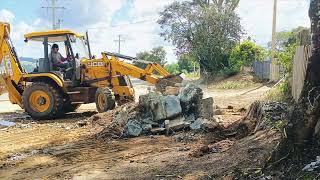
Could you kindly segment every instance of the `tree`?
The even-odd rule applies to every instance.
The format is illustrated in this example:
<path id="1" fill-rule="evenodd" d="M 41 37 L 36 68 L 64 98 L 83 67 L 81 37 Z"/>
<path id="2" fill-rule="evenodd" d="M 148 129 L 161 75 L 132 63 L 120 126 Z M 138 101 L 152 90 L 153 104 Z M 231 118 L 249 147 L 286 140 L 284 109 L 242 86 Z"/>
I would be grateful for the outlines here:
<path id="1" fill-rule="evenodd" d="M 277 60 L 285 69 L 286 73 L 292 73 L 293 67 L 293 61 L 296 50 L 298 45 L 295 43 L 293 44 L 289 44 L 285 46 L 284 47 L 282 51 L 276 53 Z"/>
<path id="2" fill-rule="evenodd" d="M 301 37 L 298 37 L 302 35 L 300 34 L 305 34 L 310 37 L 310 29 L 308 28 L 302 27 L 298 27 L 290 31 L 286 31 L 278 32 L 276 35 L 276 48 L 277 52 L 276 52 L 275 56 L 279 64 L 281 64 L 285 69 L 287 73 L 291 73 L 292 71 L 293 64 L 293 60 L 295 53 L 297 47 L 300 42 Z M 307 38 L 303 38 L 301 39 L 305 39 L 309 40 L 310 38 L 308 36 Z M 270 48 L 271 46 L 271 42 L 269 42 L 268 44 Z M 300 32 L 305 32 L 303 33 Z"/>
<path id="3" fill-rule="evenodd" d="M 247 40 L 237 45 L 232 51 L 230 57 L 230 65 L 231 67 L 235 67 L 238 70 L 240 70 L 240 67 L 243 66 L 252 66 L 254 61 L 259 60 L 257 61 L 263 60 L 265 56 L 265 52 L 263 48 L 260 46 L 259 46 L 248 40 Z"/>
<path id="4" fill-rule="evenodd" d="M 293 109 L 290 114 L 290 126 L 287 127 L 287 134 L 289 138 L 287 144 L 292 145 L 296 147 L 301 147 L 302 145 L 306 145 L 306 143 L 310 143 L 313 138 L 319 142 L 320 132 L 320 123 L 319 119 L 320 115 L 320 100 L 319 96 L 320 92 L 319 86 L 320 87 L 320 60 L 320 41 L 318 37 L 320 37 L 320 31 L 318 27 L 320 20 L 318 16 L 318 12 L 320 11 L 320 5 L 319 0 L 310 2 L 310 12 L 309 10 L 311 21 L 312 42 L 313 46 L 312 55 L 309 59 L 304 86 L 298 103 L 294 105 Z"/>
<path id="5" fill-rule="evenodd" d="M 178 64 L 177 63 L 173 63 L 173 64 L 166 65 L 165 68 L 170 74 L 179 74 L 181 72 Z"/>
<path id="6" fill-rule="evenodd" d="M 178 54 L 189 54 L 196 58 L 200 65 L 202 76 L 206 72 L 214 74 L 228 65 L 228 61 L 229 55 L 232 49 L 240 40 L 242 33 L 242 28 L 240 24 L 240 18 L 235 13 L 233 8 L 226 10 L 227 6 L 217 6 L 220 4 L 214 3 L 203 3 L 206 1 L 198 1 L 193 1 L 175 2 L 168 6 L 164 11 L 160 13 L 161 17 L 158 22 L 161 26 L 162 31 L 160 35 L 165 38 L 165 40 L 172 42 L 178 49 Z M 226 3 L 230 1 L 222 1 Z"/>
<path id="7" fill-rule="evenodd" d="M 277 51 L 281 51 L 284 50 L 285 47 L 288 46 L 295 44 L 297 44 L 299 40 L 299 33 L 303 31 L 307 31 L 308 33 L 306 34 L 310 34 L 310 29 L 308 28 L 299 26 L 299 27 L 293 29 L 289 31 L 285 31 L 277 32 L 276 35 L 276 49 Z M 268 43 L 269 48 L 271 48 L 271 42 Z"/>
<path id="8" fill-rule="evenodd" d="M 203 6 L 209 6 L 211 2 L 212 3 L 214 4 L 214 5 L 217 9 L 218 10 L 233 11 L 238 7 L 240 0 L 196 0 L 193 2 L 195 2 Z"/>
<path id="9" fill-rule="evenodd" d="M 163 66 L 167 63 L 166 60 L 166 56 L 167 54 L 163 47 L 155 47 L 157 48 L 153 48 L 150 52 L 148 51 L 141 52 L 136 55 L 138 59 L 153 62 L 155 62 Z M 139 67 L 144 68 L 146 67 L 146 64 L 138 62 L 134 64 Z"/>
<path id="10" fill-rule="evenodd" d="M 183 54 L 179 56 L 178 61 L 179 69 L 181 72 L 185 71 L 189 72 L 193 72 L 195 70 L 199 69 L 199 65 L 197 61 L 196 62 L 195 58 L 187 54 Z"/>

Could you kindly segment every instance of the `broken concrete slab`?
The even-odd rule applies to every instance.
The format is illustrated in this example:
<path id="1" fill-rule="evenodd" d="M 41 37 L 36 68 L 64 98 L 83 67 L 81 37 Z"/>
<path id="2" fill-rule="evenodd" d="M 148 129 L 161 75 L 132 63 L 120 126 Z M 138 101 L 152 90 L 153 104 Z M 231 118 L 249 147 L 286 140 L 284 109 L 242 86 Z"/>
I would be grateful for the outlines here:
<path id="1" fill-rule="evenodd" d="M 152 125 L 150 124 L 142 124 L 142 130 L 145 132 L 150 132 L 152 128 Z"/>
<path id="2" fill-rule="evenodd" d="M 209 120 L 202 118 L 198 118 L 195 122 L 190 125 L 190 129 L 195 130 L 199 130 L 201 129 L 206 130 L 210 130 L 216 128 L 219 124 L 214 120 Z"/>
<path id="3" fill-rule="evenodd" d="M 149 94 L 141 96 L 140 96 L 139 100 L 140 104 L 143 108 L 143 113 L 150 112 L 148 113 L 152 115 L 152 120 L 156 122 L 165 120 L 166 119 L 171 119 L 178 116 L 182 113 L 182 110 L 179 99 L 177 96 L 170 95 L 168 96 L 164 96 L 160 94 L 156 93 L 149 93 Z"/>
<path id="4" fill-rule="evenodd" d="M 203 99 L 203 91 L 197 86 L 192 84 L 188 84 L 180 90 L 178 96 L 170 95 L 165 95 L 155 92 L 151 92 L 145 95 L 140 96 L 138 105 L 131 106 L 126 106 L 116 111 L 112 118 L 114 118 L 111 125 L 107 126 L 101 134 L 102 136 L 121 137 L 136 137 L 143 134 L 147 135 L 152 134 L 168 134 L 179 131 L 184 130 L 197 129 L 212 129 L 217 126 L 215 123 L 210 121 L 213 117 L 214 111 L 214 103 L 213 98 L 209 98 Z M 197 119 L 202 116 L 202 119 Z"/>
<path id="5" fill-rule="evenodd" d="M 214 101 L 212 97 L 204 99 L 201 100 L 201 108 L 200 115 L 198 116 L 209 119 L 214 116 L 214 106 L 213 108 Z"/>
<path id="6" fill-rule="evenodd" d="M 197 130 L 201 129 L 202 125 L 207 122 L 209 121 L 207 119 L 199 118 L 197 120 L 190 125 L 190 129 L 193 130 Z"/>
<path id="7" fill-rule="evenodd" d="M 127 137 L 139 137 L 137 136 L 141 135 L 143 128 L 142 130 L 141 123 L 136 120 L 130 120 L 125 126 L 124 131 L 124 135 Z"/>
<path id="8" fill-rule="evenodd" d="M 182 109 L 180 103 L 180 102 L 177 96 L 169 95 L 170 96 L 166 96 L 164 100 L 165 100 L 165 107 L 166 115 L 166 119 L 170 119 L 178 116 L 182 113 Z"/>
<path id="9" fill-rule="evenodd" d="M 179 97 L 181 106 L 185 114 L 196 113 L 194 114 L 199 114 L 199 106 L 203 97 L 203 92 L 201 88 L 193 84 L 187 84 L 186 86 L 180 89 Z"/>
<path id="10" fill-rule="evenodd" d="M 164 134 L 164 133 L 166 129 L 167 128 L 153 128 L 152 130 L 151 128 L 151 133 L 154 134 Z"/>
<path id="11" fill-rule="evenodd" d="M 194 123 L 192 122 L 196 121 L 195 113 L 194 115 L 193 113 L 185 116 L 185 120 L 190 123 Z"/>
<path id="12" fill-rule="evenodd" d="M 171 130 L 176 131 L 182 130 L 189 127 L 190 125 L 190 123 L 185 121 L 185 118 L 183 117 L 179 117 L 181 118 L 178 118 L 174 120 L 170 120 L 169 123 L 166 128 Z"/>

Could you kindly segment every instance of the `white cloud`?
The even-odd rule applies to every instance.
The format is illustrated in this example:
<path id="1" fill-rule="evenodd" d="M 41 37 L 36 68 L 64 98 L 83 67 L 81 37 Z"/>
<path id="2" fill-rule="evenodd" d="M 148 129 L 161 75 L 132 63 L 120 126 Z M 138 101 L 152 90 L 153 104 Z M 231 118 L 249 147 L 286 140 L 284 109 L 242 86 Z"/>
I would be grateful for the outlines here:
<path id="1" fill-rule="evenodd" d="M 10 22 L 8 23 L 12 22 L 12 21 L 15 17 L 12 12 L 9 11 L 5 9 L 1 9 L 3 10 L 0 10 L 0 21 L 6 22 Z"/>
<path id="2" fill-rule="evenodd" d="M 159 27 L 155 19 L 159 17 L 159 12 L 163 10 L 165 6 L 173 2 L 175 0 L 134 0 L 128 14 L 134 21 L 147 20 L 153 20 L 141 23 L 133 24 L 124 21 L 118 22 L 121 26 L 111 27 L 112 16 L 126 3 L 125 0 L 97 0 L 93 1 L 83 0 L 71 0 L 62 2 L 67 9 L 58 15 L 64 18 L 62 28 L 68 28 L 80 33 L 84 33 L 89 27 L 90 40 L 93 53 L 99 56 L 102 51 L 108 51 L 117 52 L 118 44 L 114 41 L 120 33 L 126 41 L 122 45 L 122 53 L 134 56 L 139 52 L 149 50 L 158 46 L 164 46 L 168 54 L 166 59 L 170 62 L 176 61 L 174 47 L 170 44 L 164 41 L 159 35 Z M 271 0 L 240 0 L 240 6 L 237 11 L 242 19 L 242 24 L 247 31 L 247 35 L 253 37 L 259 44 L 264 45 L 271 39 L 272 12 L 273 4 Z M 12 37 L 14 42 L 17 46 L 17 50 L 20 56 L 39 57 L 42 53 L 39 49 L 40 45 L 25 44 L 23 41 L 23 36 L 26 32 L 44 30 L 50 27 L 50 16 L 45 17 L 41 15 L 30 24 L 18 20 L 13 13 L 3 8 L 0 12 L 0 21 L 9 21 L 12 26 Z M 309 26 L 308 10 L 309 2 L 306 0 L 280 0 L 278 14 L 278 31 L 283 30 L 289 30 L 298 26 Z M 102 27 L 97 29 L 90 29 L 93 27 Z"/>
<path id="3" fill-rule="evenodd" d="M 133 3 L 133 7 L 130 12 L 131 16 L 138 18 L 149 17 L 153 17 L 158 16 L 158 13 L 162 11 L 165 7 L 175 1 L 173 0 L 134 0 Z"/>
<path id="4" fill-rule="evenodd" d="M 92 1 L 86 0 L 69 0 L 71 1 L 66 1 L 61 3 L 61 6 L 65 6 L 66 8 L 67 9 L 62 12 L 64 22 L 63 24 L 67 27 L 79 27 L 86 26 L 98 23 L 99 22 L 103 22 L 108 24 L 111 22 L 113 14 L 122 7 L 125 2 L 125 0 L 96 0 Z"/>
<path id="5" fill-rule="evenodd" d="M 271 39 L 272 30 L 273 4 L 273 0 L 241 0 L 239 7 L 237 10 L 242 20 L 242 24 L 247 32 L 247 36 L 250 36 L 254 39 L 260 44 L 265 46 Z M 279 0 L 278 3 L 278 8 L 277 31 L 290 30 L 296 27 L 300 26 L 304 26 L 308 27 L 310 26 L 308 14 L 309 2 L 308 0 Z"/>

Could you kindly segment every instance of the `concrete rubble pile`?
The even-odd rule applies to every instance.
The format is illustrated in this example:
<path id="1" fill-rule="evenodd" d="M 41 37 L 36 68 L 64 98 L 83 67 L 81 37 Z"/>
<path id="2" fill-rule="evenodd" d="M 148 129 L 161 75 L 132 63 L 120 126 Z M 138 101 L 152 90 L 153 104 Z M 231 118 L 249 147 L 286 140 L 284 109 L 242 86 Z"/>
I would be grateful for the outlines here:
<path id="1" fill-rule="evenodd" d="M 178 131 L 195 130 L 203 130 L 212 131 L 219 126 L 213 117 L 214 110 L 213 106 L 214 102 L 212 98 L 203 99 L 203 93 L 202 89 L 192 84 L 188 84 L 184 87 L 182 87 L 177 95 L 164 95 L 157 92 L 152 92 L 146 95 L 139 96 L 139 102 L 136 108 L 128 107 L 124 106 L 114 117 L 113 122 L 104 129 L 100 134 L 112 134 L 118 137 L 136 137 L 141 135 L 160 134 L 171 134 Z M 115 130 L 116 128 L 116 132 L 112 132 Z"/>

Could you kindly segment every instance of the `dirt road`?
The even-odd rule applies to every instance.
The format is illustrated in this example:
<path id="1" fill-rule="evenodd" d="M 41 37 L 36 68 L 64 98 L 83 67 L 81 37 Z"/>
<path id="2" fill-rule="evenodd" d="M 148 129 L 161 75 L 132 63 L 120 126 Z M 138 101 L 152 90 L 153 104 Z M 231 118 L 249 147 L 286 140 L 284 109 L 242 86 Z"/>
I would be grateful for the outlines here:
<path id="1" fill-rule="evenodd" d="M 279 135 L 274 132 L 262 132 L 238 141 L 234 140 L 223 141 L 220 152 L 196 158 L 191 156 L 192 152 L 204 143 L 215 144 L 218 140 L 208 138 L 211 134 L 196 134 L 189 132 L 183 132 L 169 137 L 163 136 L 152 136 L 129 139 L 97 139 L 95 135 L 97 133 L 91 125 L 83 126 L 79 125 L 79 121 L 89 118 L 96 113 L 94 104 L 82 106 L 77 113 L 69 114 L 63 119 L 52 121 L 33 121 L 24 116 L 22 111 L 6 102 L 1 102 L 0 109 L 0 118 L 15 122 L 15 126 L 0 129 L 0 179 L 122 179 L 169 179 L 178 178 L 193 179 L 197 177 L 214 178 L 235 170 L 239 167 L 250 169 L 257 169 L 270 154 L 269 153 L 275 145 Z M 264 87 L 239 90 L 221 90 L 204 88 L 205 96 L 213 96 L 217 105 L 223 108 L 229 105 L 233 105 L 235 110 L 247 106 L 252 102 L 260 98 L 270 88 Z M 242 117 L 241 113 L 228 113 L 220 118 L 227 124 Z M 147 84 L 137 82 L 136 87 L 137 95 L 147 93 Z"/>

